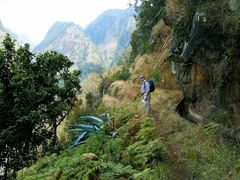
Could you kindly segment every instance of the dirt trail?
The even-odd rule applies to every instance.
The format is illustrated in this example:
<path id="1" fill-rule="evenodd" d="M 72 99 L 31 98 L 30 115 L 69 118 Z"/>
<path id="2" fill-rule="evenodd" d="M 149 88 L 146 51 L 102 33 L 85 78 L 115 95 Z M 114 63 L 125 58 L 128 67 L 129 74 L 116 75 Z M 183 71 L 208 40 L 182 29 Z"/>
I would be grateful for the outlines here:
<path id="1" fill-rule="evenodd" d="M 166 144 L 167 144 L 169 155 L 171 166 L 172 175 L 173 179 L 182 180 L 188 179 L 187 174 L 187 170 L 186 170 L 184 165 L 181 160 L 181 151 L 179 147 L 174 143 L 174 138 L 175 130 L 179 123 L 184 121 L 182 120 L 185 120 L 176 112 L 176 108 L 178 104 L 179 104 L 183 97 L 182 91 L 164 90 L 157 89 L 152 95 L 151 103 L 152 107 L 153 116 L 155 120 L 155 126 L 157 127 L 157 131 Z"/>

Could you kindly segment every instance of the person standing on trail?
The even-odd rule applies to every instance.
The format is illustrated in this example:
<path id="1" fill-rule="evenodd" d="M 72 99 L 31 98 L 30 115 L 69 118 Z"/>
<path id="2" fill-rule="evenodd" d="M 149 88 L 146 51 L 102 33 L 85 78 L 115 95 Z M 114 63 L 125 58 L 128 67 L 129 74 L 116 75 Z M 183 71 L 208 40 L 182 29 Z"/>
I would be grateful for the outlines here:
<path id="1" fill-rule="evenodd" d="M 150 105 L 151 94 L 150 93 L 150 84 L 145 78 L 143 74 L 141 74 L 139 78 L 141 79 L 142 83 L 141 87 L 141 91 L 143 99 L 144 104 L 145 104 L 147 115 L 150 115 L 151 106 Z"/>

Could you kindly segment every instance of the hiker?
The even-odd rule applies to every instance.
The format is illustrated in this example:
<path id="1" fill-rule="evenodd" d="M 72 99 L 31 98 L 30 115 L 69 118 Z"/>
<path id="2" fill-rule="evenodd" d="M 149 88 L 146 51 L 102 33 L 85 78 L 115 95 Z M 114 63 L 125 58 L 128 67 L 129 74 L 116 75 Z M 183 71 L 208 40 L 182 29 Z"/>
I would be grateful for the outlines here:
<path id="1" fill-rule="evenodd" d="M 143 97 L 143 101 L 145 105 L 146 109 L 147 115 L 150 115 L 151 106 L 150 105 L 150 100 L 151 96 L 150 91 L 150 84 L 145 78 L 143 74 L 139 76 L 141 77 L 140 78 L 142 82 L 141 88 L 141 92 Z"/>

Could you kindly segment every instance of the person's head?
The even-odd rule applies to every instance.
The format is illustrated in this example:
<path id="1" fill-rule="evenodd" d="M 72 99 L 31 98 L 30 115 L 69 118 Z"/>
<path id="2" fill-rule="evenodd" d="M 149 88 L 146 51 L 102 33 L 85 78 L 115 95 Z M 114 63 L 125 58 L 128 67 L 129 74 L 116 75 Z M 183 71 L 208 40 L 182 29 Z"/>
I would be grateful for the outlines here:
<path id="1" fill-rule="evenodd" d="M 145 78 L 143 74 L 142 74 L 138 77 L 142 80 L 140 81 L 144 81 Z"/>

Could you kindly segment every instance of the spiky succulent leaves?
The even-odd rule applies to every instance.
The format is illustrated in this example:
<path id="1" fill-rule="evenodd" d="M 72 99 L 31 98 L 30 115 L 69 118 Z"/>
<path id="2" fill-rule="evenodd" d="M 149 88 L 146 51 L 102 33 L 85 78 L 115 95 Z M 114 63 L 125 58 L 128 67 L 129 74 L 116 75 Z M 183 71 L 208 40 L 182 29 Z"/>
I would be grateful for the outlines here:
<path id="1" fill-rule="evenodd" d="M 85 141 L 89 136 L 98 131 L 100 131 L 104 129 L 104 122 L 108 121 L 110 119 L 110 115 L 106 113 L 100 115 L 100 118 L 95 116 L 79 116 L 77 120 L 82 123 L 85 122 L 88 124 L 82 124 L 72 125 L 68 126 L 69 131 L 73 133 L 75 135 L 72 137 L 76 137 L 78 139 L 74 141 L 70 147 L 74 147 L 80 144 L 86 143 L 85 142 Z"/>
<path id="2" fill-rule="evenodd" d="M 78 131 L 83 130 L 85 133 L 85 131 L 88 132 L 95 132 L 100 130 L 100 128 L 94 125 L 82 124 L 78 124 L 80 125 L 73 125 L 69 126 L 69 129 L 72 130 L 77 129 Z"/>
<path id="3" fill-rule="evenodd" d="M 70 147 L 74 147 L 78 145 L 82 144 L 86 142 L 86 137 L 90 136 L 89 135 L 89 133 L 87 132 L 83 132 L 71 146 L 70 144 Z"/>
<path id="4" fill-rule="evenodd" d="M 116 138 L 117 134 L 117 132 L 111 132 L 111 136 L 114 140 Z"/>
<path id="5" fill-rule="evenodd" d="M 103 120 L 95 116 L 82 116 L 78 118 L 79 121 L 83 121 L 94 125 L 98 127 L 99 129 L 103 123 Z"/>

